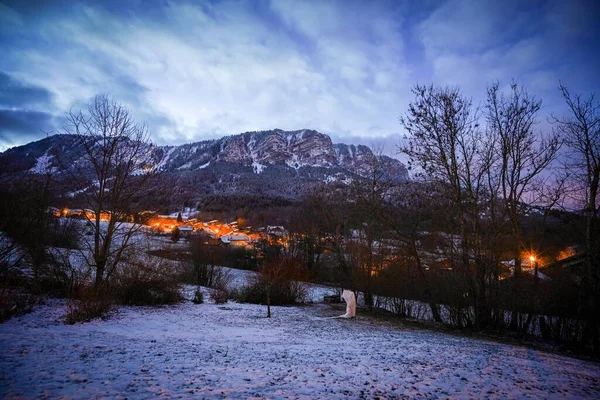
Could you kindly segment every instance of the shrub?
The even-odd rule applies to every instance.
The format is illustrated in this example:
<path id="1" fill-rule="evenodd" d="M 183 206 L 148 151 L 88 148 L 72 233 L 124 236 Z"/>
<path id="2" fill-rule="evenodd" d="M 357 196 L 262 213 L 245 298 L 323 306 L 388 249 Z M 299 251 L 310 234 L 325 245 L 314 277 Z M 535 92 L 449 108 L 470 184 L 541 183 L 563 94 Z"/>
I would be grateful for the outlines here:
<path id="1" fill-rule="evenodd" d="M 250 284 L 244 288 L 239 293 L 239 301 L 246 302 L 271 305 L 285 305 L 303 302 L 306 297 L 306 288 L 302 281 L 307 279 L 308 273 L 302 262 L 299 258 L 288 255 L 281 255 L 276 258 L 267 261 L 259 270 L 259 274 L 251 279 Z M 270 308 L 268 308 L 268 315 L 270 315 Z"/>
<path id="2" fill-rule="evenodd" d="M 146 305 L 152 306 L 157 305 L 174 304 L 180 302 L 182 298 L 179 290 L 179 286 L 176 281 L 171 281 L 154 278 L 155 279 L 130 279 L 121 282 L 117 289 L 116 298 L 120 304 L 141 306 Z"/>
<path id="3" fill-rule="evenodd" d="M 221 267 L 220 265 L 222 261 L 219 253 L 223 250 L 219 246 L 211 243 L 211 238 L 205 235 L 198 235 L 190 239 L 190 246 L 191 260 L 187 265 L 183 279 L 188 283 L 219 289 L 227 290 L 232 280 L 232 275 L 230 271 Z"/>
<path id="4" fill-rule="evenodd" d="M 256 260 L 253 253 L 247 249 L 235 246 L 221 246 L 221 241 L 210 238 L 207 234 L 198 234 L 190 237 L 189 247 L 193 264 L 190 268 L 191 273 L 188 275 L 189 283 L 198 284 L 196 280 L 197 275 L 194 271 L 192 267 L 206 267 L 214 265 L 225 265 L 240 269 L 247 269 L 256 270 Z M 201 285 L 208 286 L 206 283 L 200 282 Z"/>
<path id="5" fill-rule="evenodd" d="M 288 281 L 270 285 L 270 301 L 271 305 L 289 305 L 304 302 L 307 294 L 305 286 L 302 282 L 292 281 Z M 249 284 L 234 293 L 236 301 L 257 304 L 267 304 L 267 297 L 268 283 L 259 276 L 252 279 Z"/>
<path id="6" fill-rule="evenodd" d="M 52 223 L 48 241 L 48 245 L 56 247 L 71 249 L 78 249 L 80 244 L 79 240 L 81 228 L 81 224 L 76 219 L 68 218 L 55 218 Z"/>
<path id="7" fill-rule="evenodd" d="M 229 298 L 229 293 L 225 290 L 216 289 L 212 289 L 210 293 L 210 297 L 212 301 L 216 304 L 226 304 Z"/>
<path id="8" fill-rule="evenodd" d="M 33 310 L 33 306 L 38 303 L 37 298 L 22 288 L 3 288 L 0 292 L 0 323 L 12 317 L 29 313 Z"/>
<path id="9" fill-rule="evenodd" d="M 177 242 L 179 241 L 181 235 L 179 230 L 178 227 L 175 227 L 172 231 L 171 236 L 171 240 L 176 243 Z"/>
<path id="10" fill-rule="evenodd" d="M 200 288 L 197 288 L 194 294 L 194 297 L 192 301 L 195 304 L 201 304 L 204 302 L 203 295 L 203 294 Z"/>
<path id="11" fill-rule="evenodd" d="M 220 266 L 193 262 L 185 263 L 185 271 L 182 277 L 182 281 L 186 283 L 222 290 L 229 290 L 233 277 L 232 272 L 229 270 Z"/>
<path id="12" fill-rule="evenodd" d="M 131 305 L 148 305 L 152 306 L 156 305 L 173 304 L 181 301 L 182 299 L 178 282 L 178 273 L 171 262 L 153 257 L 146 257 L 128 261 L 115 278 L 114 287 L 115 298 L 120 304 Z"/>
<path id="13" fill-rule="evenodd" d="M 78 299 L 72 299 L 67 302 L 68 312 L 66 316 L 66 324 L 74 324 L 80 322 L 87 322 L 93 319 L 100 318 L 105 318 L 112 309 L 114 305 L 111 293 L 107 290 L 96 290 L 90 287 L 81 290 Z"/>

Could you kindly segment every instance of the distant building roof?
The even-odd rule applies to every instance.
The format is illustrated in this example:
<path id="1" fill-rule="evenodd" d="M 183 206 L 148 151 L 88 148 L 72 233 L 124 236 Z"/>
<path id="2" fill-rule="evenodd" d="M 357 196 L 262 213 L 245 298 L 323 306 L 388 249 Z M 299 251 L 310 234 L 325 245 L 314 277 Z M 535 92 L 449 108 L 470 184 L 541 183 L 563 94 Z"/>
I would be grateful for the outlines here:
<path id="1" fill-rule="evenodd" d="M 278 236 L 285 236 L 285 235 L 287 232 L 283 226 L 267 226 L 267 233 L 270 234 Z"/>
<path id="2" fill-rule="evenodd" d="M 249 240 L 248 236 L 242 235 L 224 235 L 220 238 L 223 243 L 229 243 L 237 241 L 247 241 Z"/>

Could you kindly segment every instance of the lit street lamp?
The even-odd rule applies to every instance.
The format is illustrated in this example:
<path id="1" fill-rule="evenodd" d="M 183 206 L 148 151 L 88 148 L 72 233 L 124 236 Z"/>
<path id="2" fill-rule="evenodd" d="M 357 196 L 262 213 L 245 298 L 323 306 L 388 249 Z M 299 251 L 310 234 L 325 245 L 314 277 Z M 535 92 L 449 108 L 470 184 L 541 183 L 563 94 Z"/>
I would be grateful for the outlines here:
<path id="1" fill-rule="evenodd" d="M 538 278 L 538 265 L 536 257 L 532 254 L 529 258 L 530 262 L 533 264 L 534 268 L 534 274 L 536 281 Z"/>

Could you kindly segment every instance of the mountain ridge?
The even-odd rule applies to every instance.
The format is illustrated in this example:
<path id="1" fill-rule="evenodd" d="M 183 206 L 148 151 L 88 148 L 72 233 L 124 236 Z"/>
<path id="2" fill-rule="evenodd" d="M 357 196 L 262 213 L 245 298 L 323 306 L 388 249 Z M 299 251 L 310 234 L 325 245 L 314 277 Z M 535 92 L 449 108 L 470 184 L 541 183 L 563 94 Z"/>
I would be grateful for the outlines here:
<path id="1" fill-rule="evenodd" d="M 264 131 L 251 131 L 219 138 L 176 145 L 153 145 L 151 157 L 155 164 L 155 169 L 160 172 L 176 170 L 194 170 L 206 168 L 212 163 L 222 162 L 252 165 L 256 173 L 262 172 L 266 167 L 274 165 L 285 165 L 296 170 L 302 167 L 340 167 L 362 177 L 376 159 L 389 167 L 394 166 L 393 179 L 408 179 L 408 174 L 405 167 L 400 161 L 385 155 L 375 155 L 368 146 L 339 143 L 333 143 L 328 135 L 309 129 L 290 131 L 275 129 Z M 72 135 L 54 135 L 40 140 L 12 148 L 0 153 L 0 158 L 21 158 L 17 164 L 13 161 L 12 170 L 21 170 L 29 164 L 29 170 L 34 173 L 44 173 L 42 166 L 60 168 L 57 164 L 52 162 L 53 156 L 48 154 L 51 147 L 60 147 L 60 141 Z M 30 165 L 35 160 L 35 165 Z"/>
<path id="2" fill-rule="evenodd" d="M 197 204 L 202 197 L 218 195 L 244 195 L 295 200 L 323 185 L 336 184 L 347 184 L 353 180 L 369 178 L 375 164 L 381 170 L 383 178 L 395 181 L 404 181 L 408 179 L 407 169 L 399 160 L 383 155 L 374 154 L 368 146 L 339 143 L 334 144 L 329 136 L 315 130 L 305 129 L 293 131 L 275 130 L 253 131 L 185 144 L 158 146 L 149 144 L 145 152 L 144 164 L 150 169 L 159 172 L 160 185 L 171 187 L 169 193 L 152 192 L 157 204 Z M 77 135 L 54 135 L 25 145 L 12 148 L 0 154 L 0 178 L 27 172 L 35 174 L 51 173 L 59 177 L 63 169 L 54 155 L 58 152 L 75 152 L 69 159 L 80 157 L 76 149 Z M 72 193 L 83 188 L 71 188 Z"/>

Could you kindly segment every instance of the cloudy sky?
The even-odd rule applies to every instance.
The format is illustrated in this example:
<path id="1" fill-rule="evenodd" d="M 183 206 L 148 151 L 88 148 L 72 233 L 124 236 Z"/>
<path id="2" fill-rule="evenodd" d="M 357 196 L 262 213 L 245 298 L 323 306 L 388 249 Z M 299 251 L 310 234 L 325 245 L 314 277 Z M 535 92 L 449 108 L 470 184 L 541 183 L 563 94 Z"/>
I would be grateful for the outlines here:
<path id="1" fill-rule="evenodd" d="M 482 100 L 487 85 L 496 80 L 508 84 L 513 77 L 544 101 L 544 113 L 563 111 L 557 88 L 560 80 L 577 93 L 600 92 L 600 2 L 594 0 L 514 1 L 458 0 L 442 1 L 259 0 L 253 1 L 17 1 L 0 2 L 0 149 L 22 144 L 61 130 L 67 110 L 83 108 L 95 94 L 105 93 L 129 107 L 137 119 L 148 123 L 153 141 L 159 144 L 176 144 L 254 130 L 312 128 L 328 134 L 337 142 L 374 144 L 394 142 L 403 133 L 397 119 L 406 109 L 414 83 L 457 85 L 477 102 Z"/>

